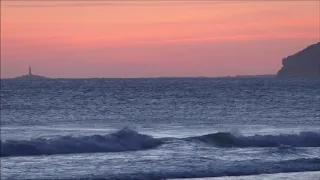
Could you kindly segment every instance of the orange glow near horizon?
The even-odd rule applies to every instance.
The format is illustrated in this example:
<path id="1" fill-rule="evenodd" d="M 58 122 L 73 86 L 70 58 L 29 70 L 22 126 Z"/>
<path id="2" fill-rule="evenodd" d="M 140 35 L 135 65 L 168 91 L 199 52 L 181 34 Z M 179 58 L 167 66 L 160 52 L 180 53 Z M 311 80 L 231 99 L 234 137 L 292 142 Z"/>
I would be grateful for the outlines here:
<path id="1" fill-rule="evenodd" d="M 241 74 L 273 74 L 280 68 L 282 58 L 298 51 L 313 43 L 320 41 L 320 2 L 314 1 L 271 1 L 254 2 L 238 1 L 233 2 L 213 1 L 154 1 L 97 1 L 89 2 L 81 1 L 9 1 L 1 2 L 1 78 L 18 76 L 25 73 L 28 66 L 32 64 L 37 74 L 53 77 L 68 77 L 72 78 L 91 77 L 148 77 L 171 76 L 223 76 Z"/>

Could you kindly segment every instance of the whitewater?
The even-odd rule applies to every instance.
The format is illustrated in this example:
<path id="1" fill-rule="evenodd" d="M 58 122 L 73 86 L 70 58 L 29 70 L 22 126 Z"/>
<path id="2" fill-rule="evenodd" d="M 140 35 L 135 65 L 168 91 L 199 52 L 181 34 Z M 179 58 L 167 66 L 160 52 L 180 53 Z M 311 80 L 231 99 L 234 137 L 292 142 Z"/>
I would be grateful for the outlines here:
<path id="1" fill-rule="evenodd" d="M 208 178 L 213 180 L 218 179 L 284 179 L 320 179 L 320 92 L 318 79 L 235 78 L 155 78 L 155 79 L 60 79 L 33 81 L 1 80 L 1 179 L 59 180 L 88 179 L 115 179 L 120 180 Z"/>

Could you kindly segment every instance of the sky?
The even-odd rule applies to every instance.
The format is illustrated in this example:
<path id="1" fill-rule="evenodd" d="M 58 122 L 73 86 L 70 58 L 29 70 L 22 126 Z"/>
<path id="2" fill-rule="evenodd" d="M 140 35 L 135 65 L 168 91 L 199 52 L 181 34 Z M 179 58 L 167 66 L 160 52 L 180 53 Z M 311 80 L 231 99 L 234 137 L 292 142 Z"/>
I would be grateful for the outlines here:
<path id="1" fill-rule="evenodd" d="M 31 65 L 34 74 L 57 78 L 103 78 L 166 77 L 193 77 L 204 76 L 209 77 L 243 75 L 274 74 L 281 68 L 282 59 L 320 41 L 320 1 L 199 1 L 166 1 L 162 0 L 134 1 L 52 1 L 1 1 L 1 78 L 9 78 L 29 73 L 27 68 Z"/>

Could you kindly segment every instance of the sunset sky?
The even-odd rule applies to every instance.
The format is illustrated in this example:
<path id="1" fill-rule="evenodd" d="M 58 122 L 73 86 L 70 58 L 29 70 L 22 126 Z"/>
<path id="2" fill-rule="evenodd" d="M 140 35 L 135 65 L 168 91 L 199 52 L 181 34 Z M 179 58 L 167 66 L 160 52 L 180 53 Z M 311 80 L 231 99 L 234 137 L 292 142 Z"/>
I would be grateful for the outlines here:
<path id="1" fill-rule="evenodd" d="M 32 65 L 34 74 L 57 78 L 116 77 L 136 77 L 207 76 L 212 77 L 233 75 L 256 74 L 275 74 L 281 66 L 281 59 L 310 45 L 320 41 L 320 1 L 200 1 L 159 1 L 151 0 L 148 1 L 1 1 L 1 78 L 7 78 L 27 74 L 28 66 Z"/>

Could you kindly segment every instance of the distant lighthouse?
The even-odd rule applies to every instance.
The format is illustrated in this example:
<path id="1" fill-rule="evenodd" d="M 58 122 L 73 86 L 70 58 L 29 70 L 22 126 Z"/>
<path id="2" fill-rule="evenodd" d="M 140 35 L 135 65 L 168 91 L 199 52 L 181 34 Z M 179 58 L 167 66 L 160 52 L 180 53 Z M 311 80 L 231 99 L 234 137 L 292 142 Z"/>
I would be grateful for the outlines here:
<path id="1" fill-rule="evenodd" d="M 36 80 L 45 79 L 49 79 L 46 77 L 32 74 L 32 69 L 30 65 L 29 68 L 29 73 L 25 75 L 20 76 L 13 79 L 29 80 Z"/>

